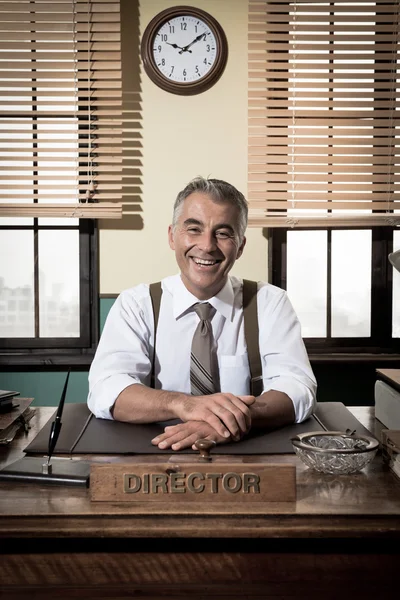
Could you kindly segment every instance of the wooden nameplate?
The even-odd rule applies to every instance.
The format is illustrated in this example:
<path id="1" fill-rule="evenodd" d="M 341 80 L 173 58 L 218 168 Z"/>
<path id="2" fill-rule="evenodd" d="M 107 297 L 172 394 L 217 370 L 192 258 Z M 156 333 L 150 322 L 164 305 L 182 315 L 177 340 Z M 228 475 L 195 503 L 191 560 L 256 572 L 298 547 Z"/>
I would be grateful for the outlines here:
<path id="1" fill-rule="evenodd" d="M 149 460 L 125 463 L 92 463 L 90 475 L 90 496 L 92 501 L 131 502 L 152 502 L 172 505 L 198 503 L 225 503 L 294 502 L 296 498 L 296 468 L 294 464 L 270 463 L 269 459 L 252 461 L 247 458 L 217 455 L 212 458 L 206 455 L 200 456 L 183 455 L 178 458 L 156 460 L 149 456 Z"/>

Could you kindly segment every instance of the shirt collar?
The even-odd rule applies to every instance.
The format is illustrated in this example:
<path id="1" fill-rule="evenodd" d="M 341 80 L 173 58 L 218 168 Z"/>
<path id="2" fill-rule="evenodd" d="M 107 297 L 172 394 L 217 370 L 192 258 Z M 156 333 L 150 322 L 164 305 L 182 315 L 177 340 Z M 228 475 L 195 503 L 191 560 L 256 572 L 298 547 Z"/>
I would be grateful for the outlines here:
<path id="1" fill-rule="evenodd" d="M 177 275 L 175 279 L 175 283 L 173 295 L 173 315 L 176 320 L 191 307 L 200 301 L 194 295 L 189 292 L 183 283 L 180 275 Z M 228 320 L 231 321 L 233 317 L 234 301 L 234 292 L 231 280 L 228 276 L 227 282 L 217 295 L 207 300 L 212 306 Z"/>

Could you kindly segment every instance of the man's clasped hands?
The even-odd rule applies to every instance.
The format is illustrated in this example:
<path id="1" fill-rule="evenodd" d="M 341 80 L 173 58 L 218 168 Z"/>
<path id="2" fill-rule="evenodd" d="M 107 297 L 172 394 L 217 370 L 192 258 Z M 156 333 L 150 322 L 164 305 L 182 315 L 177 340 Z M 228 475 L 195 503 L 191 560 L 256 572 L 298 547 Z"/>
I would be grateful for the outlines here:
<path id="1" fill-rule="evenodd" d="M 250 395 L 238 396 L 228 393 L 216 393 L 211 395 L 199 396 L 188 396 L 178 401 L 175 410 L 177 417 L 181 419 L 182 423 L 165 427 L 164 432 L 153 439 L 152 444 L 157 446 L 161 449 L 171 449 L 175 451 L 191 447 L 195 449 L 194 444 L 199 439 L 213 440 L 218 443 L 238 441 L 251 429 L 251 414 L 250 407 L 255 401 L 255 397 Z"/>

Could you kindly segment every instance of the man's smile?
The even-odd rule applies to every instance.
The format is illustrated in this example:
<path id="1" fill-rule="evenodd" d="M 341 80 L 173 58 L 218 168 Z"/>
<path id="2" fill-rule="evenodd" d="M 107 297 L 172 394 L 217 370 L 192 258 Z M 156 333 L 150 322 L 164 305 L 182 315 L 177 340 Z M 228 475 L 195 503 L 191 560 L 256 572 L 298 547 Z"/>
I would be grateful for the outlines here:
<path id="1" fill-rule="evenodd" d="M 211 259 L 203 259 L 195 257 L 190 257 L 193 262 L 198 266 L 202 268 L 212 267 L 221 262 L 221 260 Z"/>

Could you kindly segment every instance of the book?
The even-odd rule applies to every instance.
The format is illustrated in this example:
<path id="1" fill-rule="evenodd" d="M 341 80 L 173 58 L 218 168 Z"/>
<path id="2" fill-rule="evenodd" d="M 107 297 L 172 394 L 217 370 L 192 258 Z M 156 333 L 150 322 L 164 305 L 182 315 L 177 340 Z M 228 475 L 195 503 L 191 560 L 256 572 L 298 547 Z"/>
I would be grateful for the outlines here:
<path id="1" fill-rule="evenodd" d="M 0 390 L 0 402 L 11 397 L 19 396 L 20 392 L 7 390 Z"/>
<path id="2" fill-rule="evenodd" d="M 20 394 L 20 393 L 16 391 L 4 390 L 0 390 L 0 414 L 8 411 L 12 410 L 13 406 L 13 399 Z"/>
<path id="3" fill-rule="evenodd" d="M 33 401 L 33 398 L 19 398 L 18 402 L 14 402 L 10 410 L 4 412 L 0 412 L 0 445 L 6 445 L 11 443 L 17 433 L 22 429 L 29 430 L 29 422 L 35 413 L 35 409 L 29 408 Z"/>
<path id="4" fill-rule="evenodd" d="M 393 387 L 382 381 L 377 381 L 375 384 L 375 416 L 388 430 L 396 430 L 400 429 L 400 392 L 393 388 Z"/>
<path id="5" fill-rule="evenodd" d="M 382 454 L 384 462 L 391 468 L 396 475 L 400 478 L 400 430 L 396 430 L 384 429 L 382 432 Z"/>

